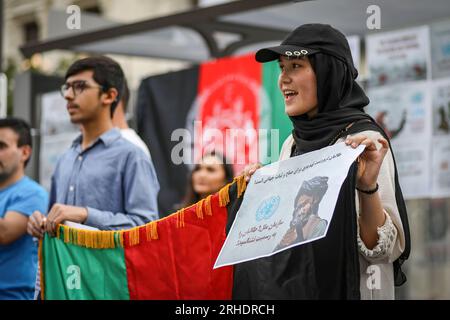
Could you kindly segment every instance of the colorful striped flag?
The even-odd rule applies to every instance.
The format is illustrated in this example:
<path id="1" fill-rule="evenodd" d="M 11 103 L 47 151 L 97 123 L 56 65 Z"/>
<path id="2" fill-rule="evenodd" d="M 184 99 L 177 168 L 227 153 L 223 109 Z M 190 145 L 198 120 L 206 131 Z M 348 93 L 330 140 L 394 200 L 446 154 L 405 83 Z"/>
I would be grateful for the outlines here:
<path id="1" fill-rule="evenodd" d="M 77 229 L 60 224 L 55 238 L 46 234 L 40 245 L 41 282 L 43 298 L 47 300 L 84 299 L 82 300 L 101 299 L 231 299 L 233 284 L 233 267 L 225 267 L 213 270 L 213 266 L 226 237 L 226 228 L 229 211 L 235 212 L 239 207 L 242 195 L 246 187 L 246 183 L 242 175 L 215 194 L 164 218 L 129 230 L 113 231 L 97 231 Z"/>

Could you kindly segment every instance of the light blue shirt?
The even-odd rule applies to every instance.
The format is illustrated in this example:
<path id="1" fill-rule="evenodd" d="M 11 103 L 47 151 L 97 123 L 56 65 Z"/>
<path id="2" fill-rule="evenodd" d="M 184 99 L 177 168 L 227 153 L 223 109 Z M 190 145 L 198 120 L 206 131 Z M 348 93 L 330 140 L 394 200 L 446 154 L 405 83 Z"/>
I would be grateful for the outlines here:
<path id="1" fill-rule="evenodd" d="M 7 299 L 32 299 L 33 295 L 36 276 L 37 262 L 37 246 L 30 235 L 24 234 L 18 239 L 7 245 L 0 245 L 0 300 Z M 45 212 L 48 205 L 48 195 L 44 188 L 39 185 L 28 177 L 24 177 L 12 185 L 0 190 L 0 218 L 4 218 L 7 212 L 14 211 L 29 217 L 35 211 Z"/>
<path id="2" fill-rule="evenodd" d="M 122 137 L 119 130 L 114 128 L 104 133 L 90 146 L 83 151 L 81 150 L 82 135 L 75 139 L 70 149 L 64 153 L 58 161 L 52 180 L 49 208 L 56 203 L 88 208 L 88 217 L 84 224 L 104 230 L 125 229 L 144 224 L 158 218 L 157 197 L 159 190 L 159 185 L 152 161 L 144 152 Z"/>

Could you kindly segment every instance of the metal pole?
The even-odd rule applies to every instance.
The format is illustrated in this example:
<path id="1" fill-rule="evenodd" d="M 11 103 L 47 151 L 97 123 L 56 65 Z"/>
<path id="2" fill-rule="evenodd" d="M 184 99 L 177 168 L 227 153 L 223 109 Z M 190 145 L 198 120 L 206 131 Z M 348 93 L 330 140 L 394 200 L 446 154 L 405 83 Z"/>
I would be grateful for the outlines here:
<path id="1" fill-rule="evenodd" d="M 0 0 L 0 74 L 3 70 L 3 42 L 4 24 L 4 1 L 2 0 Z"/>
<path id="2" fill-rule="evenodd" d="M 3 45 L 4 23 L 4 1 L 0 0 L 0 118 L 6 117 L 7 111 L 7 80 L 6 75 L 2 73 L 3 71 Z"/>

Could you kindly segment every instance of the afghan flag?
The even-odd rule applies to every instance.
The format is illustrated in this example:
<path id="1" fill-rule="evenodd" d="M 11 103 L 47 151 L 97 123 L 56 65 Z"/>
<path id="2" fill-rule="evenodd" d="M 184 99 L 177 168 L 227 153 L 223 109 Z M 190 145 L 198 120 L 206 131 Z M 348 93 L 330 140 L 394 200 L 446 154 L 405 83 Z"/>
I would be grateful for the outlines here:
<path id="1" fill-rule="evenodd" d="M 58 225 L 56 237 L 45 236 L 40 243 L 39 256 L 41 271 L 42 299 L 53 300 L 134 299 L 160 300 L 215 299 L 224 300 L 231 299 L 233 286 L 233 266 L 212 269 L 225 240 L 227 227 L 232 223 L 229 218 L 234 216 L 239 208 L 246 185 L 245 179 L 241 176 L 215 194 L 187 208 L 182 209 L 166 217 L 132 229 L 117 231 L 97 231 L 77 229 L 63 225 Z"/>
<path id="2" fill-rule="evenodd" d="M 221 58 L 184 70 L 151 77 L 144 79 L 139 87 L 136 112 L 138 133 L 148 145 L 160 184 L 159 203 L 160 213 L 174 212 L 174 204 L 180 203 L 184 194 L 188 172 L 204 152 L 213 150 L 221 152 L 234 164 L 235 175 L 238 175 L 245 165 L 256 161 L 266 164 L 279 160 L 277 156 L 283 141 L 292 132 L 292 125 L 284 111 L 284 102 L 277 83 L 279 67 L 277 62 L 260 64 L 255 61 L 253 53 L 245 56 Z"/>

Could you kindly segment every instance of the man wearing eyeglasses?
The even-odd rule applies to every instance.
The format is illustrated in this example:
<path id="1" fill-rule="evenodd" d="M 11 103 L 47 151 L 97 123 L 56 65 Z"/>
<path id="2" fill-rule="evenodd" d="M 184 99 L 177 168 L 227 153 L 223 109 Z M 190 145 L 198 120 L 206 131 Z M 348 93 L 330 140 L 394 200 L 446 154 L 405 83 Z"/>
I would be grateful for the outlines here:
<path id="1" fill-rule="evenodd" d="M 70 149 L 65 152 L 59 160 L 52 178 L 48 217 L 37 211 L 31 216 L 28 228 L 30 234 L 41 238 L 44 232 L 55 234 L 57 225 L 66 221 L 70 221 L 83 224 L 103 230 L 124 229 L 144 224 L 158 218 L 157 201 L 159 185 L 153 164 L 147 155 L 137 147 L 122 137 L 119 130 L 113 126 L 111 117 L 121 97 L 124 84 L 124 74 L 118 63 L 108 57 L 100 56 L 78 60 L 68 69 L 61 92 L 67 102 L 66 107 L 72 123 L 80 124 L 82 133 L 73 143 Z"/>

